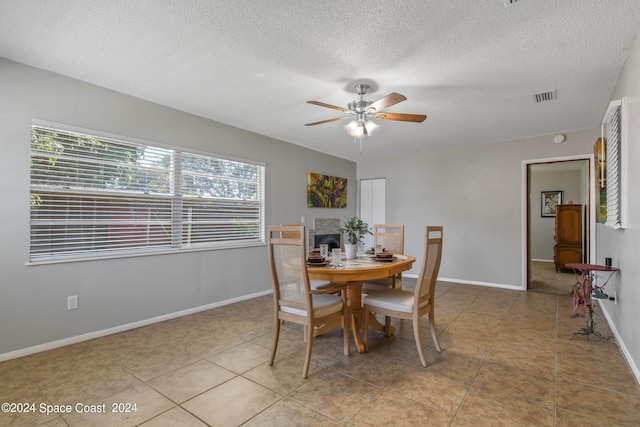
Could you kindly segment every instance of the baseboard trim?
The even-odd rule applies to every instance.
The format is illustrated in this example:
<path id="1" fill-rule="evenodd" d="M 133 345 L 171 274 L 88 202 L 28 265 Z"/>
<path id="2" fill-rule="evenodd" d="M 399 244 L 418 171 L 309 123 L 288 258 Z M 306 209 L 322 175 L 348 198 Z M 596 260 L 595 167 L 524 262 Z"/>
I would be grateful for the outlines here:
<path id="1" fill-rule="evenodd" d="M 207 310 L 216 308 L 262 296 L 268 295 L 273 293 L 272 289 L 259 292 L 201 306 L 196 307 L 147 319 L 118 326 L 62 339 L 22 349 L 0 354 L 0 362 L 9 360 L 53 349 L 105 336 L 172 319 L 188 315 Z"/>
<path id="2" fill-rule="evenodd" d="M 515 290 L 521 290 L 519 291 L 525 290 L 521 286 L 511 285 L 496 283 L 477 281 L 457 279 L 454 278 L 438 277 L 438 280 L 441 281 L 456 283 L 472 285 L 490 287 Z"/>

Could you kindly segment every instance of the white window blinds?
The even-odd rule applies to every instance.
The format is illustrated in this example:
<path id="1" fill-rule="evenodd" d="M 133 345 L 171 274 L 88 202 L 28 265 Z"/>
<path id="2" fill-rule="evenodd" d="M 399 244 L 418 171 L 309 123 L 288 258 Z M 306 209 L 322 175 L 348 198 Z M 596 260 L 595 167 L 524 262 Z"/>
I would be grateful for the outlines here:
<path id="1" fill-rule="evenodd" d="M 605 226 L 617 229 L 622 227 L 623 182 L 622 155 L 622 100 L 617 100 L 610 103 L 603 120 L 602 125 L 602 137 L 605 142 L 605 163 L 606 207 L 606 219 Z"/>
<path id="2" fill-rule="evenodd" d="M 41 262 L 135 255 L 196 249 L 224 248 L 264 244 L 264 165 L 218 158 L 116 139 L 33 125 L 31 141 L 31 167 L 30 262 Z"/>

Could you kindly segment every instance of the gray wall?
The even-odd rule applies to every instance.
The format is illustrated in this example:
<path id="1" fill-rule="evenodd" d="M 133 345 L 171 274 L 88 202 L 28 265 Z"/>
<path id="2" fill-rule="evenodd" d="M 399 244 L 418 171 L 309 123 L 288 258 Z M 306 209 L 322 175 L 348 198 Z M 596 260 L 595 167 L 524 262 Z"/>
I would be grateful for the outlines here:
<path id="1" fill-rule="evenodd" d="M 625 229 L 614 230 L 598 224 L 596 228 L 596 234 L 598 242 L 596 253 L 598 263 L 604 264 L 604 257 L 612 257 L 613 265 L 620 268 L 620 272 L 613 277 L 606 288 L 608 294 L 617 293 L 617 304 L 607 301 L 602 303 L 623 341 L 622 349 L 626 356 L 634 360 L 636 378 L 640 380 L 640 304 L 640 265 L 639 261 L 640 247 L 640 184 L 640 170 L 637 166 L 640 162 L 640 77 L 640 32 L 638 32 L 631 48 L 625 65 L 611 100 L 626 97 L 626 116 L 623 115 L 623 130 L 629 143 L 627 155 L 629 191 L 627 225 Z"/>
<path id="2" fill-rule="evenodd" d="M 153 318 L 269 291 L 271 287 L 267 263 L 266 247 L 209 251 L 33 266 L 27 266 L 29 246 L 29 152 L 31 119 L 36 118 L 176 146 L 266 163 L 266 224 L 298 223 L 304 215 L 309 227 L 314 217 L 347 217 L 355 214 L 357 201 L 356 168 L 355 163 L 265 137 L 41 70 L 0 59 L 0 142 L 3 154 L 0 158 L 0 192 L 2 199 L 0 237 L 0 359 L 18 356 L 31 347 L 144 321 Z M 310 209 L 306 207 L 306 173 L 312 171 L 348 178 L 348 206 L 344 209 Z M 79 310 L 66 311 L 66 300 L 69 295 L 79 295 Z"/>
<path id="3" fill-rule="evenodd" d="M 386 222 L 405 224 L 405 252 L 421 257 L 425 225 L 443 225 L 445 233 L 440 277 L 463 282 L 494 285 L 521 289 L 526 286 L 522 282 L 523 250 L 522 231 L 524 215 L 522 205 L 524 186 L 522 169 L 524 160 L 551 158 L 590 154 L 600 131 L 595 130 L 566 132 L 567 140 L 564 144 L 554 144 L 552 135 L 548 136 L 488 144 L 473 148 L 425 151 L 406 158 L 388 159 L 377 162 L 362 162 L 358 164 L 358 179 L 385 176 L 387 188 Z M 407 274 L 417 274 L 417 265 Z"/>

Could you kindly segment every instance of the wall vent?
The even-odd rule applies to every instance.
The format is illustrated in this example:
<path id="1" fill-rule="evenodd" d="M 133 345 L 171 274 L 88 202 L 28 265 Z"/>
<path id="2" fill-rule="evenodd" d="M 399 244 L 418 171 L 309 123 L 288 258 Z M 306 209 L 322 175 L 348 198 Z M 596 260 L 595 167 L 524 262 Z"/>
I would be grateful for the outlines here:
<path id="1" fill-rule="evenodd" d="M 557 95 L 556 90 L 550 90 L 552 91 L 548 91 L 535 94 L 534 97 L 535 102 L 538 103 L 555 100 L 557 99 Z"/>
<path id="2" fill-rule="evenodd" d="M 525 0 L 504 0 L 504 3 L 505 7 L 509 7 L 515 5 L 519 3 L 521 3 Z"/>

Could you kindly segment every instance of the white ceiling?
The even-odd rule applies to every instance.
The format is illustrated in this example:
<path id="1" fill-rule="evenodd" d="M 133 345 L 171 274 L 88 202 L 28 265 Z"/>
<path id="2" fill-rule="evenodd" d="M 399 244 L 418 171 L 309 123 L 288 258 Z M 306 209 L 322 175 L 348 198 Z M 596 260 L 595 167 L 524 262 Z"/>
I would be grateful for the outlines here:
<path id="1" fill-rule="evenodd" d="M 387 0 L 383 1 L 305 0 L 0 0 L 0 57 L 52 71 L 258 133 L 355 161 L 410 154 L 426 148 L 459 147 L 598 127 L 636 31 L 640 28 L 640 0 L 524 0 L 507 8 L 503 0 Z M 395 91 L 409 98 L 387 111 L 428 115 L 422 124 L 382 121 L 380 133 L 366 140 L 362 152 L 343 131 L 344 120 L 306 128 L 303 124 L 340 116 L 340 112 L 305 103 L 311 99 L 343 107 L 355 98 L 354 82 L 366 81 L 376 89 L 366 99 L 373 101 Z M 535 104 L 534 94 L 556 89 L 557 100 Z"/>

